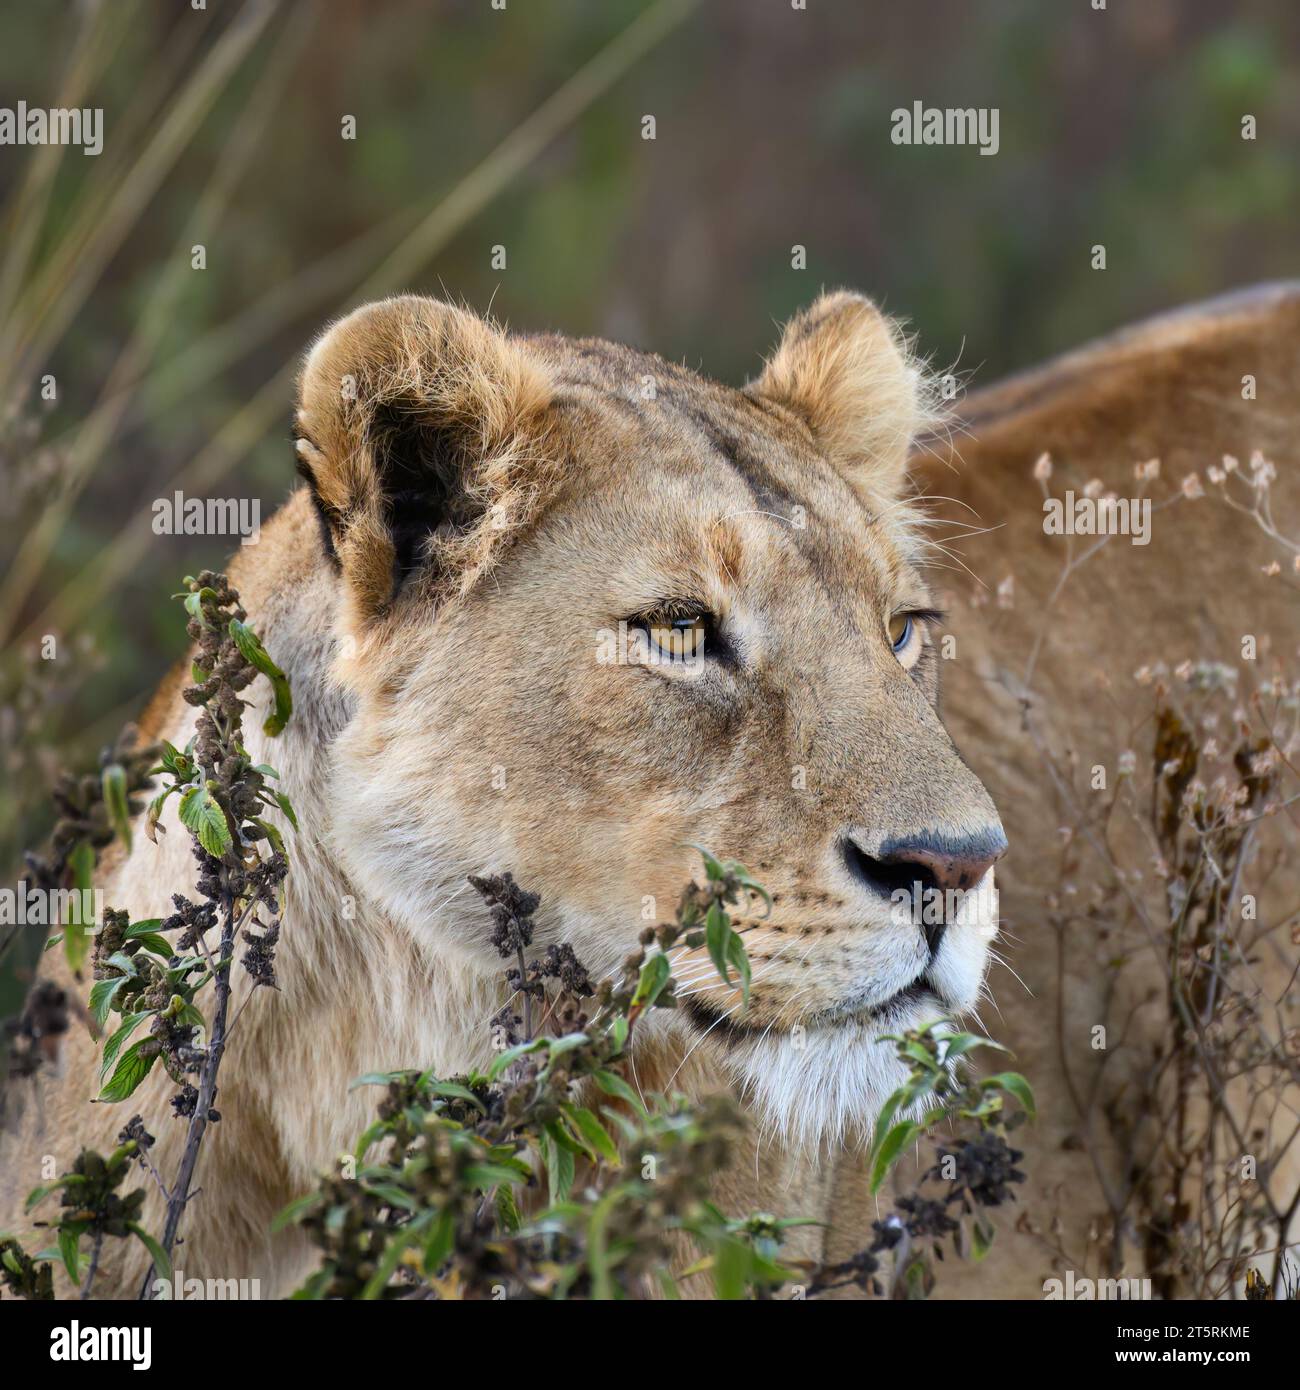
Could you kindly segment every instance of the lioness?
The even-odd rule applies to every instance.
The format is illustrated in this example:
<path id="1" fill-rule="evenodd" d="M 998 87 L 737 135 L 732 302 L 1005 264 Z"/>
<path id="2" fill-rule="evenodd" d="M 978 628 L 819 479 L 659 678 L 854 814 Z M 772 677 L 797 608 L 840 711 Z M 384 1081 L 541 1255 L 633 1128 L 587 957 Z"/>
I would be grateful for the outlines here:
<path id="1" fill-rule="evenodd" d="M 302 487 L 230 569 L 252 622 L 294 682 L 295 716 L 276 742 L 250 737 L 250 751 L 279 767 L 300 819 L 278 966 L 282 992 L 253 1000 L 234 1032 L 179 1261 L 189 1277 L 259 1277 L 264 1297 L 289 1291 L 311 1263 L 298 1233 L 268 1234 L 273 1216 L 356 1138 L 372 1099 L 347 1087 L 357 1074 L 411 1064 L 451 1073 L 486 1059 L 501 967 L 465 876 L 507 868 L 542 897 L 537 945 L 568 939 L 594 975 L 614 970 L 644 922 L 667 916 L 698 861 L 689 841 L 744 860 L 773 893 L 772 915 L 745 922 L 755 984 L 749 1011 L 705 969 L 684 970 L 686 1005 L 641 1037 L 635 1068 L 643 1086 L 698 1094 L 729 1085 L 752 1110 L 749 1145 L 718 1183 L 721 1204 L 826 1221 L 792 1233 L 795 1254 L 841 1258 L 862 1244 L 876 1211 L 863 1176 L 862 1133 L 899 1073 L 879 1034 L 977 1004 L 996 920 L 992 867 L 1007 845 L 996 809 L 938 720 L 937 600 L 926 580 L 927 533 L 905 480 L 910 445 L 929 424 L 930 393 L 898 330 L 861 296 L 837 292 L 794 319 L 758 380 L 736 391 L 655 358 L 597 340 L 510 336 L 465 311 L 418 297 L 372 304 L 329 328 L 305 359 L 295 426 Z M 1279 347 L 1256 370 L 1294 382 L 1296 298 L 1148 330 L 971 402 L 985 446 L 965 443 L 972 466 L 956 477 L 922 454 L 933 487 L 972 501 L 990 525 L 1015 512 L 1019 528 L 974 559 L 991 582 L 1013 561 L 1022 590 L 1046 596 L 1058 568 L 1028 477 L 1035 452 L 1051 447 L 1103 465 L 1159 451 L 1164 433 L 1209 449 L 1228 432 L 1206 424 L 1232 389 L 1243 343 Z M 996 677 L 1032 638 L 962 604 L 952 615 L 959 637 L 957 716 L 974 762 L 1011 802 L 1020 968 L 1042 999 L 1002 991 L 1005 1027 L 1036 1083 L 1053 1067 L 1053 987 L 1083 996 L 1094 981 L 1063 975 L 1031 933 L 1056 822 L 1033 751 L 1023 750 L 1023 704 Z M 83 1142 L 106 1147 L 127 1116 L 121 1107 L 91 1107 L 96 1049 L 78 1030 L 60 1083 L 50 1079 L 3 1158 L 4 1228 L 49 1154 L 65 1169 Z M 1090 650 L 1129 664 L 1150 631 L 1103 607 L 1047 645 L 1041 668 L 1063 738 L 1099 738 L 1108 714 L 1069 685 Z M 188 837 L 172 819 L 158 848 L 140 836 L 105 888 L 107 901 L 140 917 L 164 914 L 192 867 Z M 1059 1105 L 1034 1141 L 1047 1196 L 1084 1174 Z M 1175 586 L 1145 601 L 1188 633 L 1235 630 L 1222 594 L 1191 604 Z M 169 1084 L 154 1077 L 134 1097 L 173 1172 L 183 1128 L 168 1113 Z M 150 706 L 145 731 L 183 744 L 193 726 L 179 671 Z M 919 925 L 894 896 L 913 887 L 957 891 L 942 923 Z M 1027 1244 L 990 1292 L 1033 1293 L 1043 1270 Z M 143 1261 L 108 1271 L 121 1293 L 136 1293 Z M 1233 543 L 1254 562 L 1251 528 L 1238 520 Z M 1204 399 L 1192 407 L 1175 390 L 1182 370 Z"/>
<path id="2" fill-rule="evenodd" d="M 774 910 L 745 934 L 755 973 L 751 1005 L 704 974 L 635 1060 L 641 1083 L 698 1092 L 730 1083 L 754 1106 L 757 1155 L 741 1155 L 721 1196 L 738 1211 L 782 1205 L 825 1220 L 836 1174 L 824 1151 L 859 1139 L 900 1074 L 879 1034 L 974 1005 L 986 970 L 993 865 L 1007 845 L 991 798 L 954 748 L 939 719 L 934 602 L 921 571 L 927 547 L 905 492 L 906 455 L 926 411 L 924 380 L 896 329 L 865 298 L 828 294 L 792 322 L 762 376 L 741 391 L 607 341 L 512 336 L 458 307 L 409 296 L 367 306 L 329 328 L 306 356 L 295 423 L 301 487 L 230 571 L 255 626 L 294 684 L 295 714 L 284 737 L 249 751 L 277 764 L 305 831 L 295 842 L 277 994 L 256 999 L 235 1030 L 223 1069 L 220 1105 L 180 1257 L 188 1277 L 257 1277 L 265 1296 L 289 1291 L 306 1266 L 295 1235 L 269 1236 L 273 1216 L 356 1138 L 373 1098 L 347 1087 L 361 1072 L 411 1065 L 452 1073 L 488 1059 L 502 967 L 465 876 L 507 867 L 542 899 L 537 944 L 569 940 L 594 976 L 615 970 L 646 920 L 670 914 L 699 860 L 689 841 L 747 860 L 773 896 Z M 37 1184 L 42 1153 L 67 1161 L 83 1141 L 107 1145 L 126 1117 L 119 1108 L 93 1107 L 94 1046 L 80 1034 L 69 1050 L 66 1080 L 46 1096 L 44 1127 L 4 1161 L 13 1195 Z M 107 886 L 106 900 L 139 916 L 161 915 L 193 869 L 188 835 L 173 822 L 158 848 L 142 836 Z M 950 919 L 921 926 L 891 898 L 916 884 L 966 895 Z M 169 1172 L 181 1135 L 161 1084 L 135 1094 Z M 154 701 L 145 729 L 183 746 L 194 722 L 174 680 Z M 113 1274 L 133 1294 L 142 1270 L 128 1263 Z"/>

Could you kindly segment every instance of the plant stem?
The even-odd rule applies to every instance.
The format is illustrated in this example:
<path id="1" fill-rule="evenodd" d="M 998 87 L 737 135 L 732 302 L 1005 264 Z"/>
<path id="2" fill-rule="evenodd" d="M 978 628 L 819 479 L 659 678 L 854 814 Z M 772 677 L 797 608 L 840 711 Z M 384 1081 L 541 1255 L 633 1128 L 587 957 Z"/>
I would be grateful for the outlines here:
<path id="1" fill-rule="evenodd" d="M 89 1299 L 98 1270 L 103 1240 L 103 1235 L 102 1231 L 96 1234 L 92 1250 L 90 1264 L 86 1279 L 80 1293 L 80 1299 L 84 1301 Z"/>
<path id="2" fill-rule="evenodd" d="M 532 1009 L 531 994 L 528 989 L 525 958 L 522 946 L 517 945 L 516 949 L 520 980 L 520 986 L 524 996 L 524 1014 L 525 1040 L 531 1042 L 533 1038 Z"/>
<path id="3" fill-rule="evenodd" d="M 179 1173 L 171 1188 L 161 1244 L 163 1251 L 170 1257 L 186 1205 L 191 1196 L 190 1187 L 197 1164 L 200 1148 L 217 1093 L 217 1077 L 226 1042 L 226 1024 L 230 995 L 230 975 L 236 925 L 233 900 L 228 893 L 223 896 L 224 920 L 219 955 L 222 963 L 215 976 L 215 1004 L 212 1030 Z M 151 1300 L 155 1269 L 151 1261 L 139 1294 L 141 1300 Z"/>

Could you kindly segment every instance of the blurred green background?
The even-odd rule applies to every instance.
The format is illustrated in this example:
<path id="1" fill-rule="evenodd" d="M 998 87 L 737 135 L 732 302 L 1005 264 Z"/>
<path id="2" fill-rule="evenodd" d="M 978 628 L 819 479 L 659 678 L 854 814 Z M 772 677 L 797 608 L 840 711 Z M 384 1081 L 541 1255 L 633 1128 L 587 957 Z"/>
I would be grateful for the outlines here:
<path id="1" fill-rule="evenodd" d="M 0 147 L 0 370 L 5 382 L 0 430 L 0 862 L 12 883 L 19 850 L 44 834 L 52 770 L 87 764 L 139 708 L 185 639 L 173 593 L 180 575 L 225 560 L 227 539 L 153 536 L 150 504 L 180 486 L 191 496 L 259 496 L 266 516 L 294 482 L 288 434 L 294 361 L 321 323 L 369 295 L 409 288 L 458 297 L 519 327 L 616 336 L 737 383 L 755 370 L 780 321 L 830 283 L 858 286 L 913 322 L 923 349 L 985 381 L 1152 311 L 1297 270 L 1294 211 L 1300 191 L 1300 7 L 1292 0 L 1112 0 L 1103 13 L 1084 0 L 910 0 L 907 5 L 776 0 L 505 0 L 335 0 L 306 3 L 164 0 L 26 4 L 0 5 L 0 105 L 90 105 L 104 108 L 104 153 Z M 999 107 L 1001 151 L 892 145 L 889 113 L 918 99 L 930 105 Z M 1095 242 L 1107 245 L 1107 270 L 1089 268 Z M 1258 118 L 1258 139 L 1242 141 L 1242 115 Z M 41 659 L 43 636 L 56 637 L 55 660 Z M 793 246 L 806 247 L 806 269 L 791 268 Z"/>

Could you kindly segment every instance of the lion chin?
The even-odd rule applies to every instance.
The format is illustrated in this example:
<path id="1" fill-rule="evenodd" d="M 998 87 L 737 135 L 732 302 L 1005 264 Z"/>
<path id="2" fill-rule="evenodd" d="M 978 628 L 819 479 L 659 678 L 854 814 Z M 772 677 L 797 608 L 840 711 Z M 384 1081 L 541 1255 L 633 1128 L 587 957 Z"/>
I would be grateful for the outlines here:
<path id="1" fill-rule="evenodd" d="M 886 1099 L 908 1076 L 889 1042 L 880 1042 L 881 1034 L 916 1028 L 948 1013 L 931 995 L 881 1015 L 845 1020 L 806 1029 L 796 1045 L 791 1035 L 764 1035 L 737 1045 L 728 1063 L 748 1099 L 757 1139 L 797 1146 L 810 1154 L 829 1156 L 844 1147 L 859 1147 L 870 1140 L 878 1112 Z"/>
<path id="2" fill-rule="evenodd" d="M 977 890 L 969 895 L 949 927 L 941 950 L 918 977 L 881 1003 L 862 1010 L 846 1004 L 842 1011 L 825 1011 L 789 1029 L 739 1027 L 698 1007 L 691 1010 L 693 1026 L 708 1034 L 723 1033 L 718 1043 L 726 1073 L 746 1099 L 759 1142 L 777 1142 L 823 1156 L 870 1142 L 881 1106 L 909 1075 L 887 1037 L 943 1020 L 953 1023 L 974 1008 L 980 997 L 998 921 L 998 896 L 991 869 Z"/>

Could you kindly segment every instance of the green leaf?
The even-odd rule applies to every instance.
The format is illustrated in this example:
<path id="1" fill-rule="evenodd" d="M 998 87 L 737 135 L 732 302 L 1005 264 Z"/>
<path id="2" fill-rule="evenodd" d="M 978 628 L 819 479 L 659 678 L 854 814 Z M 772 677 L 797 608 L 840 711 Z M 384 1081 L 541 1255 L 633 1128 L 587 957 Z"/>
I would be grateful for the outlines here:
<path id="1" fill-rule="evenodd" d="M 175 1023 L 194 1027 L 206 1032 L 206 1021 L 202 1013 L 194 1003 L 186 1001 L 174 1016 Z"/>
<path id="2" fill-rule="evenodd" d="M 566 1124 L 556 1121 L 553 1125 L 553 1137 L 556 1142 L 576 1158 L 589 1156 L 585 1145 L 572 1133 Z"/>
<path id="3" fill-rule="evenodd" d="M 596 1115 L 589 1110 L 566 1102 L 561 1104 L 561 1110 L 593 1156 L 606 1159 L 611 1165 L 617 1166 L 619 1159 L 617 1146 Z"/>
<path id="4" fill-rule="evenodd" d="M 125 767 L 118 763 L 109 763 L 103 770 L 101 776 L 102 795 L 109 824 L 129 852 L 132 842 Z"/>
<path id="5" fill-rule="evenodd" d="M 281 733 L 286 726 L 292 714 L 292 700 L 289 682 L 285 676 L 271 678 L 276 706 L 264 723 L 263 730 L 267 736 L 274 737 Z"/>
<path id="6" fill-rule="evenodd" d="M 182 823 L 197 836 L 203 849 L 215 858 L 221 858 L 230 848 L 233 843 L 233 838 L 223 809 L 206 786 L 194 786 L 185 791 L 180 803 L 179 816 Z"/>
<path id="7" fill-rule="evenodd" d="M 720 881 L 724 876 L 724 870 L 721 862 L 704 847 L 694 842 L 686 842 L 686 846 L 696 850 L 702 857 L 707 878 L 711 881 Z"/>
<path id="8" fill-rule="evenodd" d="M 631 1007 L 646 1009 L 651 1008 L 671 978 L 671 966 L 667 956 L 661 953 L 655 953 L 643 965 L 632 1001 Z"/>
<path id="9" fill-rule="evenodd" d="M 450 1256 L 453 1250 L 456 1228 L 456 1214 L 454 1208 L 449 1204 L 438 1212 L 425 1245 L 423 1261 L 425 1275 L 434 1275 Z M 509 1195 L 510 1188 L 500 1189 Z M 498 1212 L 500 1212 L 500 1204 L 498 1195 Z"/>
<path id="10" fill-rule="evenodd" d="M 98 1029 L 102 1032 L 106 1024 L 112 1005 L 113 998 L 118 990 L 126 981 L 127 976 L 119 976 L 112 979 L 97 981 L 91 988 L 88 1007 Z"/>
<path id="11" fill-rule="evenodd" d="M 727 948 L 731 929 L 726 915 L 720 904 L 716 901 L 710 904 L 706 916 L 706 942 L 708 953 L 718 973 L 725 984 L 730 985 L 731 981 Z"/>
<path id="12" fill-rule="evenodd" d="M 95 848 L 86 840 L 78 843 L 68 858 L 68 864 L 72 873 L 73 887 L 81 894 L 92 890 L 92 881 L 97 859 Z M 74 974 L 80 974 L 88 953 L 90 937 L 86 924 L 67 923 L 64 927 L 64 943 L 66 959 Z"/>
<path id="13" fill-rule="evenodd" d="M 79 1244 L 81 1232 L 85 1228 L 81 1222 L 74 1225 L 60 1227 L 58 1234 L 58 1246 L 63 1263 L 70 1279 L 75 1284 L 79 1284 L 81 1280 L 79 1264 Z"/>
<path id="14" fill-rule="evenodd" d="M 364 1085 L 386 1085 L 411 1077 L 412 1073 L 409 1069 L 383 1073 L 373 1072 L 364 1074 L 352 1080 L 349 1084 L 349 1091 L 356 1089 Z"/>
<path id="15" fill-rule="evenodd" d="M 389 1122 L 382 1120 L 377 1120 L 368 1127 L 360 1137 L 354 1151 L 354 1155 L 358 1163 L 363 1161 L 372 1144 L 388 1132 Z"/>
<path id="16" fill-rule="evenodd" d="M 120 971 L 124 976 L 134 979 L 138 978 L 139 974 L 136 960 L 122 951 L 116 951 L 105 960 L 105 965 L 112 965 Z"/>
<path id="17" fill-rule="evenodd" d="M 283 671 L 273 662 L 255 631 L 240 620 L 232 618 L 229 623 L 229 632 L 243 658 L 257 670 L 268 677 L 283 676 Z"/>
<path id="18" fill-rule="evenodd" d="M 486 1109 L 481 1101 L 471 1089 L 459 1083 L 447 1081 L 438 1081 L 430 1084 L 428 1088 L 433 1094 L 449 1099 L 458 1098 L 466 1101 L 476 1107 L 481 1113 L 486 1114 Z"/>
<path id="19" fill-rule="evenodd" d="M 160 1243 L 141 1226 L 137 1223 L 128 1223 L 127 1229 L 139 1239 L 151 1256 L 158 1277 L 169 1282 L 173 1278 L 171 1262 Z"/>
<path id="20" fill-rule="evenodd" d="M 555 1058 L 591 1041 L 588 1033 L 577 1031 L 549 1040 L 548 1057 L 548 1063 Z"/>
<path id="21" fill-rule="evenodd" d="M 539 1137 L 542 1160 L 547 1172 L 549 1199 L 552 1204 L 565 1200 L 571 1190 L 576 1168 L 574 1157 L 568 1146 L 567 1136 L 561 1137 L 561 1132 L 553 1121 L 545 1125 Z"/>
<path id="22" fill-rule="evenodd" d="M 592 1296 L 594 1300 L 609 1301 L 615 1297 L 607 1239 L 608 1226 L 615 1206 L 622 1195 L 619 1189 L 615 1188 L 600 1199 L 592 1209 L 588 1222 L 587 1244 L 589 1265 L 592 1282 Z"/>
<path id="23" fill-rule="evenodd" d="M 989 1252 L 993 1242 L 995 1231 L 991 1224 L 986 1225 L 983 1221 L 977 1218 L 973 1224 L 972 1235 L 972 1259 L 977 1262 L 983 1260 Z"/>
<path id="24" fill-rule="evenodd" d="M 286 725 L 292 713 L 292 702 L 289 682 L 283 671 L 272 661 L 255 632 L 244 623 L 232 618 L 229 625 L 229 631 L 243 657 L 260 672 L 268 677 L 272 684 L 275 702 L 274 710 L 264 723 L 263 730 L 269 736 L 277 736 Z"/>
<path id="25" fill-rule="evenodd" d="M 906 1088 L 899 1088 L 887 1099 L 879 1114 L 874 1131 L 871 1155 L 873 1162 L 880 1149 L 885 1136 L 888 1132 L 900 1107 L 905 1104 L 904 1100 Z"/>
<path id="26" fill-rule="evenodd" d="M 527 1182 L 533 1175 L 533 1166 L 515 1148 L 512 1143 L 490 1145 L 486 1151 L 490 1159 L 495 1163 L 503 1165 L 513 1171 L 514 1175 L 513 1181 Z"/>
<path id="27" fill-rule="evenodd" d="M 498 1221 L 504 1229 L 512 1234 L 518 1232 L 521 1223 L 517 1203 L 511 1186 L 503 1184 L 498 1187 L 495 1196 L 495 1205 Z M 429 1272 L 426 1262 L 426 1272 Z"/>
<path id="28" fill-rule="evenodd" d="M 1031 1120 L 1036 1118 L 1036 1108 L 1032 1089 L 1024 1076 L 1015 1072 L 1003 1072 L 982 1080 L 980 1084 L 982 1089 L 998 1089 L 1008 1092 L 1019 1102 Z"/>
<path id="29" fill-rule="evenodd" d="M 968 1032 L 959 1032 L 943 1036 L 943 1061 L 948 1062 L 979 1048 L 991 1048 L 1004 1052 L 1008 1050 L 1002 1045 L 988 1038 Z"/>
<path id="30" fill-rule="evenodd" d="M 273 790 L 274 799 L 294 829 L 298 830 L 299 826 L 296 814 L 289 799 L 284 793 L 277 790 Z"/>
<path id="31" fill-rule="evenodd" d="M 463 1171 L 463 1178 L 466 1183 L 477 1190 L 486 1192 L 503 1184 L 509 1185 L 525 1180 L 528 1175 L 521 1175 L 515 1168 L 502 1164 L 488 1164 L 469 1164 Z"/>
<path id="32" fill-rule="evenodd" d="M 188 782 L 193 773 L 193 768 L 189 758 L 168 741 L 163 739 L 160 759 L 162 767 L 181 782 Z"/>
<path id="33" fill-rule="evenodd" d="M 919 1125 L 910 1121 L 904 1121 L 893 1127 L 886 1135 L 872 1163 L 870 1190 L 874 1196 L 879 1190 L 892 1167 L 906 1146 L 922 1130 Z"/>
<path id="34" fill-rule="evenodd" d="M 411 1193 L 393 1183 L 372 1183 L 368 1182 L 365 1189 L 393 1208 L 410 1212 L 418 1210 L 418 1203 Z"/>
<path id="35" fill-rule="evenodd" d="M 605 1069 L 600 1069 L 593 1074 L 595 1082 L 604 1093 L 618 1098 L 626 1102 L 642 1115 L 646 1114 L 646 1109 L 640 1098 L 625 1079 L 616 1073 Z"/>
<path id="36" fill-rule="evenodd" d="M 48 1196 L 55 1191 L 59 1190 L 65 1186 L 64 1177 L 38 1187 L 28 1194 L 24 1206 L 24 1211 L 29 1212 Z"/>
<path id="37" fill-rule="evenodd" d="M 719 1300 L 733 1301 L 745 1299 L 748 1288 L 748 1278 L 751 1266 L 751 1252 L 743 1242 L 727 1235 L 719 1239 L 715 1247 L 712 1270 L 715 1294 Z"/>
<path id="38" fill-rule="evenodd" d="M 144 1018 L 152 1016 L 152 1011 L 141 1011 L 123 1015 L 123 1021 L 116 1031 L 110 1036 L 104 1047 L 100 1069 L 101 1080 L 107 1073 L 123 1044 Z"/>
<path id="39" fill-rule="evenodd" d="M 323 1301 L 337 1270 L 335 1261 L 327 1261 L 320 1269 L 309 1277 L 300 1289 L 296 1290 L 289 1296 L 291 1301 Z"/>
<path id="40" fill-rule="evenodd" d="M 166 937 L 156 933 L 141 933 L 134 938 L 139 941 L 145 950 L 161 958 L 164 963 L 176 952 L 173 945 Z"/>
<path id="41" fill-rule="evenodd" d="M 254 817 L 251 822 L 264 832 L 274 852 L 282 854 L 287 853 L 282 836 L 277 828 L 271 823 L 263 819 Z"/>
<path id="42" fill-rule="evenodd" d="M 751 967 L 742 939 L 738 933 L 730 929 L 726 946 L 726 959 L 736 970 L 740 978 L 742 993 L 742 1009 L 748 1009 L 751 981 Z"/>
<path id="43" fill-rule="evenodd" d="M 209 587 L 204 587 L 185 596 L 184 605 L 186 612 L 205 626 L 211 626 L 202 609 L 202 603 L 206 600 L 213 600 L 217 598 L 216 592 Z"/>
<path id="44" fill-rule="evenodd" d="M 540 1050 L 548 1046 L 549 1040 L 545 1038 L 537 1038 L 528 1042 L 519 1044 L 498 1054 L 489 1067 L 487 1075 L 489 1080 L 494 1080 L 515 1061 L 524 1056 Z"/>
<path id="45" fill-rule="evenodd" d="M 158 1059 L 158 1052 L 142 1058 L 138 1051 L 149 1039 L 143 1039 L 127 1048 L 122 1055 L 111 1078 L 100 1093 L 98 1100 L 115 1103 L 129 1098 L 145 1079 Z"/>
<path id="46" fill-rule="evenodd" d="M 772 896 L 766 888 L 751 877 L 741 864 L 730 865 L 733 875 L 738 884 L 763 900 L 765 904 L 764 916 L 770 915 L 773 907 Z"/>
<path id="47" fill-rule="evenodd" d="M 903 1097 L 900 1109 L 905 1110 L 909 1109 L 919 1100 L 930 1094 L 943 1074 L 935 1070 L 928 1070 L 913 1077 L 903 1089 Z"/>

